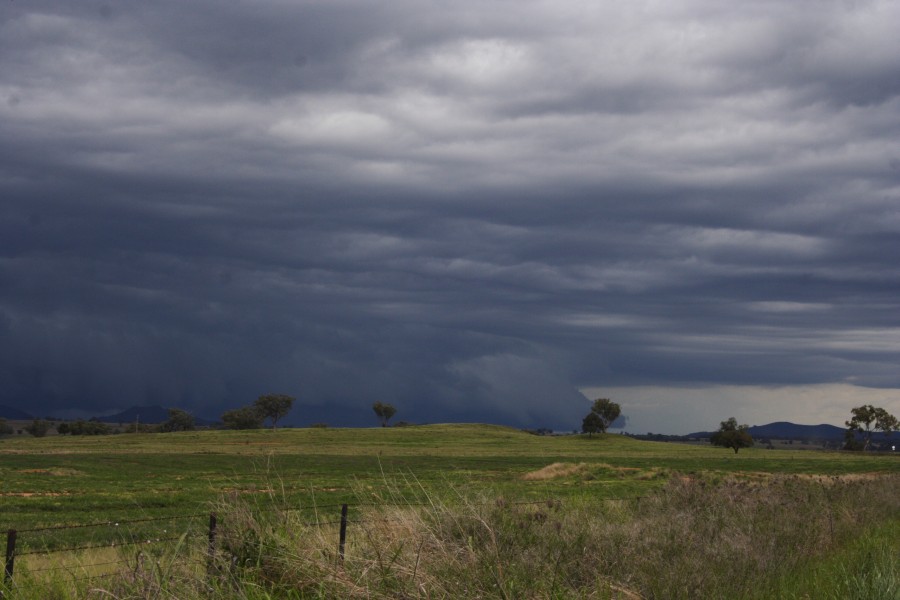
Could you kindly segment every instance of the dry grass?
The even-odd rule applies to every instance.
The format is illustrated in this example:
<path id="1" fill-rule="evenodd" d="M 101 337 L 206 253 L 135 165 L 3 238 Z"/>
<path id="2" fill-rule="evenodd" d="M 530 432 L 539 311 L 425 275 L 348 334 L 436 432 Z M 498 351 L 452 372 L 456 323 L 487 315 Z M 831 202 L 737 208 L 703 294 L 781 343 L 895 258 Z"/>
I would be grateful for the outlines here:
<path id="1" fill-rule="evenodd" d="M 648 480 L 657 479 L 667 475 L 667 470 L 658 467 L 640 468 L 636 467 L 616 466 L 606 463 L 599 462 L 589 463 L 582 462 L 578 463 L 556 462 L 537 470 L 526 473 L 521 478 L 526 481 L 544 481 L 568 478 L 573 478 L 583 481 L 598 479 L 623 479 L 628 478 L 636 480 Z"/>
<path id="2" fill-rule="evenodd" d="M 689 477 L 672 477 L 663 492 L 638 501 L 607 501 L 596 504 L 566 505 L 559 503 L 525 504 L 460 494 L 427 497 L 429 506 L 367 506 L 354 515 L 346 562 L 340 563 L 335 552 L 336 528 L 295 522 L 274 539 L 264 533 L 283 526 L 289 515 L 280 515 L 275 523 L 263 524 L 251 511 L 233 515 L 237 545 L 227 553 L 241 557 L 236 579 L 279 589 L 307 590 L 299 597 L 394 598 L 648 598 L 747 597 L 758 583 L 776 578 L 795 566 L 839 547 L 866 523 L 876 523 L 892 510 L 896 517 L 900 478 L 893 476 L 851 480 L 833 479 L 826 485 L 808 478 L 775 476 L 762 481 L 727 478 L 717 484 Z M 541 470 L 544 477 L 582 472 L 583 465 L 562 463 Z"/>
<path id="3" fill-rule="evenodd" d="M 557 462 L 549 465 L 538 470 L 527 473 L 522 478 L 527 481 L 538 481 L 555 479 L 572 476 L 583 473 L 587 470 L 588 465 L 585 463 L 567 463 Z"/>
<path id="4" fill-rule="evenodd" d="M 714 481 L 695 476 L 672 476 L 662 491 L 638 500 L 524 503 L 450 488 L 424 490 L 415 480 L 398 482 L 403 488 L 352 510 L 344 561 L 337 554 L 338 529 L 331 506 L 325 516 L 315 510 L 261 510 L 256 497 L 235 493 L 222 498 L 216 509 L 221 519 L 219 549 L 209 579 L 197 563 L 203 559 L 203 548 L 183 548 L 176 557 L 159 557 L 132 565 L 118 579 L 96 593 L 97 598 L 233 598 L 249 600 L 276 598 L 360 598 L 634 599 L 742 598 L 765 597 L 785 575 L 841 550 L 865 529 L 899 517 L 900 475 L 818 480 L 801 476 L 729 477 Z M 560 463 L 538 470 L 539 477 L 569 476 L 591 470 L 582 464 Z"/>

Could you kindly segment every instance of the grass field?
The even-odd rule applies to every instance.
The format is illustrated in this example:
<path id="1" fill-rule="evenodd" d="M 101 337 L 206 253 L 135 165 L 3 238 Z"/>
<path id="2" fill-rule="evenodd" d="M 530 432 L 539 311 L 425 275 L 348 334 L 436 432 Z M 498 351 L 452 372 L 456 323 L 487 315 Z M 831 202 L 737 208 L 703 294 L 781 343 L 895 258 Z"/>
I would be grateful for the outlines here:
<path id="1" fill-rule="evenodd" d="M 896 482 L 900 473 L 900 456 L 833 452 L 745 449 L 738 454 L 722 448 L 637 441 L 618 435 L 541 437 L 502 427 L 482 425 L 434 425 L 398 428 L 348 429 L 287 429 L 275 431 L 216 431 L 88 437 L 6 438 L 0 444 L 0 527 L 21 530 L 17 547 L 23 568 L 53 571 L 57 555 L 27 554 L 116 541 L 121 544 L 185 533 L 202 535 L 209 511 L 227 513 L 237 505 L 246 520 L 249 513 L 298 509 L 294 528 L 302 529 L 311 515 L 327 523 L 337 517 L 336 504 L 351 503 L 361 518 L 364 510 L 407 510 L 424 500 L 440 507 L 451 497 L 485 522 L 497 517 L 500 530 L 510 525 L 502 517 L 482 514 L 480 506 L 502 497 L 507 504 L 551 499 L 570 509 L 557 525 L 562 536 L 568 519 L 607 511 L 618 505 L 634 519 L 645 518 L 654 502 L 697 493 L 702 505 L 702 491 L 672 491 L 673 482 L 690 481 L 733 494 L 743 485 L 756 486 L 771 479 L 863 481 L 881 477 Z M 801 504 L 850 507 L 855 488 L 800 488 L 784 482 L 779 493 Z M 861 531 L 881 523 L 860 507 L 845 529 Z M 900 498 L 881 489 L 888 510 L 883 522 L 897 523 Z M 105 556 L 122 556 L 117 549 L 92 550 L 91 564 L 102 563 Z M 107 526 L 35 531 L 31 529 L 108 522 Z M 642 597 L 664 597 L 644 585 Z M 820 524 L 835 538 L 833 522 Z M 772 583 L 786 577 L 785 573 L 774 573 Z M 802 579 L 783 584 L 803 587 Z M 497 597 L 517 597 L 516 593 L 498 593 Z"/>
<path id="2" fill-rule="evenodd" d="M 417 427 L 358 429 L 286 429 L 275 431 L 214 431 L 85 437 L 21 438 L 0 442 L 0 523 L 4 528 L 73 523 L 100 517 L 110 519 L 204 511 L 223 492 L 233 490 L 249 493 L 278 487 L 300 504 L 315 500 L 327 504 L 355 499 L 361 488 L 371 487 L 376 494 L 386 475 L 411 474 L 424 484 L 490 486 L 515 498 L 633 495 L 664 483 L 658 472 L 776 473 L 833 475 L 869 472 L 900 472 L 900 457 L 824 452 L 745 449 L 736 455 L 722 448 L 636 441 L 623 436 L 610 435 L 591 439 L 580 436 L 536 436 L 508 428 L 482 425 L 438 425 Z M 570 477 L 525 480 L 524 474 L 558 462 L 586 463 L 590 468 Z"/>

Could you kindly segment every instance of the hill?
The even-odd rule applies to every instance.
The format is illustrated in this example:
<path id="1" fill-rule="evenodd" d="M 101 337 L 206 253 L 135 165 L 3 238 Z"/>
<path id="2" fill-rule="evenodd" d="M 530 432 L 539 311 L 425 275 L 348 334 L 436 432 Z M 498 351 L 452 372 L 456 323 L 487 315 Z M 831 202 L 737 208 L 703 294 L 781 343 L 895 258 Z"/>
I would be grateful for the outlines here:
<path id="1" fill-rule="evenodd" d="M 3 405 L 0 405 L 0 418 L 11 420 L 30 420 L 34 418 L 33 416 L 21 410 L 11 407 Z"/>
<path id="2" fill-rule="evenodd" d="M 95 417 L 96 421 L 107 423 L 130 423 L 139 422 L 143 424 L 156 424 L 164 422 L 169 419 L 168 409 L 157 405 L 152 406 L 140 406 L 132 407 L 115 414 Z M 195 416 L 195 423 L 199 426 L 211 425 L 212 421 L 200 418 Z"/>
<path id="3" fill-rule="evenodd" d="M 846 430 L 847 429 L 828 424 L 812 425 L 805 425 L 788 422 L 774 422 L 769 424 L 749 427 L 748 431 L 754 439 L 801 440 L 843 442 Z M 713 432 L 706 431 L 693 433 L 684 437 L 705 439 L 709 438 Z M 891 437 L 881 432 L 877 432 L 872 435 L 872 441 L 887 441 Z"/>
<path id="4" fill-rule="evenodd" d="M 844 439 L 845 429 L 837 426 L 825 424 L 815 425 L 805 425 L 788 422 L 774 422 L 769 424 L 749 427 L 748 431 L 754 439 L 768 438 L 777 439 L 803 439 L 835 441 Z M 698 438 L 709 438 L 713 432 L 709 431 L 691 433 L 685 437 Z"/>
<path id="5" fill-rule="evenodd" d="M 756 438 L 793 439 L 838 440 L 843 440 L 846 429 L 829 424 L 811 425 L 800 425 L 788 422 L 775 422 L 767 425 L 755 426 L 749 428 L 750 435 Z"/>
<path id="6" fill-rule="evenodd" d="M 168 410 L 160 406 L 143 406 L 131 407 L 123 411 L 114 414 L 95 417 L 96 421 L 108 423 L 132 423 L 136 421 L 146 424 L 155 424 L 163 422 L 168 419 Z"/>

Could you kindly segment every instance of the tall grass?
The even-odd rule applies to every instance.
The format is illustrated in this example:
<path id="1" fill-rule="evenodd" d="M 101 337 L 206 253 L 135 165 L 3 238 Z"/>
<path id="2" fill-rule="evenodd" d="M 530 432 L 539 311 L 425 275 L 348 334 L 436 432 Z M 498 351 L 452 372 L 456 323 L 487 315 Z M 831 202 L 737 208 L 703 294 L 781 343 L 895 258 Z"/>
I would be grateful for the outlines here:
<path id="1" fill-rule="evenodd" d="M 900 520 L 896 519 L 875 527 L 868 528 L 863 535 L 824 560 L 812 561 L 776 580 L 758 594 L 757 598 L 798 598 L 822 600 L 897 600 L 900 596 L 900 555 L 897 548 L 897 542 L 900 538 Z"/>
<path id="2" fill-rule="evenodd" d="M 203 544 L 184 544 L 165 556 L 150 557 L 107 579 L 64 592 L 65 577 L 17 579 L 16 598 L 232 598 L 241 599 L 374 598 L 621 599 L 654 598 L 898 598 L 899 565 L 893 545 L 900 526 L 900 476 L 811 478 L 798 476 L 690 477 L 674 474 L 662 490 L 641 499 L 522 503 L 493 494 L 449 487 L 428 490 L 413 479 L 402 479 L 377 498 L 367 490 L 358 490 L 359 503 L 351 513 L 345 559 L 338 557 L 336 507 L 293 510 L 278 502 L 267 507 L 239 493 L 221 498 L 215 509 L 220 517 L 218 553 L 207 572 Z"/>

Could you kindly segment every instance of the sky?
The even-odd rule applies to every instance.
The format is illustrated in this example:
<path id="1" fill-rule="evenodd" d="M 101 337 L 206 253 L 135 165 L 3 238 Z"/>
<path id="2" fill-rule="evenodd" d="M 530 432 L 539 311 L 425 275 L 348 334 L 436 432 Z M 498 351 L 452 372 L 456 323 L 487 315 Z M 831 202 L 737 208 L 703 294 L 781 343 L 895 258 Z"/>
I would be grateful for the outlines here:
<path id="1" fill-rule="evenodd" d="M 595 397 L 620 402 L 627 432 L 685 433 L 715 428 L 731 415 L 750 425 L 782 420 L 842 425 L 852 407 L 871 402 L 900 415 L 900 35 L 900 3 L 889 0 L 719 2 L 715 0 L 609 2 L 460 0 L 455 2 L 334 0 L 132 1 L 5 0 L 0 5 L 0 404 L 56 416 L 107 414 L 135 405 L 176 406 L 213 419 L 270 391 L 297 397 L 290 422 L 374 427 L 373 401 L 392 403 L 398 420 L 418 423 L 460 421 L 575 430 Z"/>

